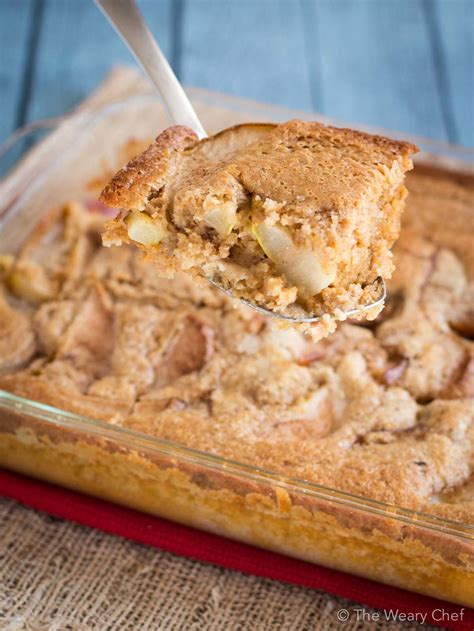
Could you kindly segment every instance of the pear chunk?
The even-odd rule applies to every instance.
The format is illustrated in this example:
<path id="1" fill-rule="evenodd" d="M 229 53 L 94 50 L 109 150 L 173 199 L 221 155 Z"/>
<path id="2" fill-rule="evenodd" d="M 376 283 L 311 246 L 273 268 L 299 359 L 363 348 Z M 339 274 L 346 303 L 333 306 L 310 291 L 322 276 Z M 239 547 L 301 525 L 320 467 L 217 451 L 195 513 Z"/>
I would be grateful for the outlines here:
<path id="1" fill-rule="evenodd" d="M 143 245 L 157 245 L 167 234 L 167 229 L 164 222 L 158 222 L 144 212 L 132 211 L 126 218 L 127 230 L 129 238 L 134 241 Z"/>
<path id="2" fill-rule="evenodd" d="M 314 295 L 319 293 L 333 282 L 335 278 L 335 271 L 331 272 L 324 270 L 316 253 L 312 250 L 295 246 L 292 240 L 284 228 L 278 226 L 261 223 L 252 227 L 253 232 L 260 246 L 271 261 L 275 263 L 277 270 L 298 288 L 308 295 Z"/>
<path id="3" fill-rule="evenodd" d="M 227 204 L 209 211 L 203 216 L 203 220 L 221 236 L 228 236 L 232 231 L 236 223 L 236 212 L 234 204 Z"/>

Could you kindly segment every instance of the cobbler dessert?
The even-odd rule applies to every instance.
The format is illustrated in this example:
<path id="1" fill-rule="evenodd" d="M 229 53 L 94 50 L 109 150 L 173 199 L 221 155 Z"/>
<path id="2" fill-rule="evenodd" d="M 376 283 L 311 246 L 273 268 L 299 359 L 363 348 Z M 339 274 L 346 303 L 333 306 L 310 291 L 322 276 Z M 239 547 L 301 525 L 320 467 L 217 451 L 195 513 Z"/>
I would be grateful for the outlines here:
<path id="1" fill-rule="evenodd" d="M 0 417 L 0 465 L 161 516 L 311 561 L 473 607 L 474 588 L 474 321 L 473 178 L 419 165 L 406 179 L 410 191 L 401 236 L 394 249 L 396 272 L 389 284 L 388 304 L 375 321 L 344 321 L 330 337 L 316 342 L 296 329 L 273 329 L 265 317 L 233 301 L 209 284 L 197 285 L 191 277 L 177 273 L 174 279 L 160 278 L 152 262 L 144 262 L 134 245 L 105 249 L 100 242 L 105 218 L 82 203 L 71 203 L 47 215 L 16 255 L 0 257 L 0 389 L 106 423 L 106 430 L 134 430 L 136 434 L 105 438 L 103 429 L 81 426 L 78 419 L 43 422 L 41 415 L 28 413 L 21 404 L 3 408 Z M 266 482 L 233 471 L 230 460 L 203 464 L 183 453 L 181 445 L 276 473 Z M 304 480 L 314 490 L 296 493 L 294 480 Z M 401 507 L 425 513 L 407 520 Z M 339 491 L 352 493 L 350 502 L 337 496 Z M 293 487 L 278 482 L 283 475 L 291 478 Z M 160 439 L 159 448 L 149 448 L 150 439 Z"/>
<path id="2" fill-rule="evenodd" d="M 400 220 L 406 194 L 403 175 L 413 166 L 409 155 L 418 150 L 413 145 L 351 130 L 328 127 L 318 123 L 295 120 L 282 124 L 245 124 L 230 128 L 202 141 L 188 128 L 176 126 L 164 131 L 149 148 L 119 171 L 103 191 L 101 200 L 109 206 L 120 209 L 118 216 L 107 224 L 104 240 L 105 245 L 136 244 L 158 265 L 158 274 L 167 275 L 176 270 L 187 272 L 202 283 L 211 279 L 237 296 L 276 313 L 300 318 L 306 315 L 322 317 L 318 323 L 297 325 L 317 339 L 335 330 L 337 320 L 344 320 L 348 311 L 373 304 L 381 295 L 380 278 L 391 278 L 393 270 L 391 249 L 399 234 Z M 361 319 L 374 319 L 384 306 L 380 304 L 356 315 Z"/>
<path id="3" fill-rule="evenodd" d="M 391 282 L 387 307 L 374 322 L 344 322 L 332 336 L 316 343 L 295 329 L 272 330 L 266 318 L 247 307 L 239 306 L 209 284 L 197 286 L 190 277 L 179 274 L 172 280 L 158 277 L 154 264 L 143 262 L 136 247 L 103 248 L 100 241 L 103 217 L 79 204 L 70 204 L 46 217 L 16 256 L 2 258 L 3 288 L 0 311 L 2 388 L 40 401 L 251 464 L 403 506 L 474 522 L 472 486 L 474 365 L 473 353 L 472 214 L 472 184 L 445 173 L 435 175 L 420 166 L 409 180 L 411 195 L 401 237 L 395 251 L 397 270 Z M 436 226 L 447 217 L 443 229 Z"/>

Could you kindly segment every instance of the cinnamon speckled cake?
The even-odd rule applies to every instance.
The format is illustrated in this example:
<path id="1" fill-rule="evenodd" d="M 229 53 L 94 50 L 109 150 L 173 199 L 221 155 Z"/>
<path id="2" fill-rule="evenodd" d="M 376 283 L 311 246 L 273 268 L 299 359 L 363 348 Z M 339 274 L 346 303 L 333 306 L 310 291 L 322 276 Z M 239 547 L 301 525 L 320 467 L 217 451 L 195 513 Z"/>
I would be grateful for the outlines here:
<path id="1" fill-rule="evenodd" d="M 203 283 L 210 279 L 231 290 L 233 295 L 281 314 L 324 316 L 319 323 L 298 325 L 316 339 L 333 331 L 346 312 L 375 302 L 380 295 L 379 278 L 390 278 L 394 267 L 390 250 L 398 236 L 406 192 L 403 182 L 405 172 L 413 167 L 409 155 L 417 150 L 413 145 L 348 129 L 328 127 L 318 123 L 295 120 L 280 125 L 249 124 L 232 127 L 200 142 L 189 128 L 177 126 L 164 131 L 150 147 L 117 173 L 102 193 L 102 202 L 122 210 L 116 219 L 108 223 L 104 239 L 106 245 L 134 242 L 158 265 L 156 273 L 167 274 L 174 270 L 185 271 Z M 357 316 L 372 319 L 383 309 L 381 304 Z"/>
<path id="2" fill-rule="evenodd" d="M 396 271 L 390 283 L 388 305 L 373 322 L 343 322 L 332 336 L 316 342 L 293 329 L 273 330 L 266 319 L 247 307 L 237 307 L 219 291 L 179 274 L 172 280 L 158 277 L 154 263 L 141 261 L 137 247 L 102 248 L 100 237 L 104 218 L 79 204 L 71 203 L 47 216 L 16 256 L 2 256 L 0 307 L 0 388 L 56 407 L 295 478 L 474 526 L 474 355 L 472 178 L 419 165 L 407 179 L 410 194 L 400 239 L 394 249 Z M 225 473 L 158 459 L 142 451 L 111 446 L 104 440 L 42 425 L 17 413 L 0 418 L 0 464 L 161 515 L 314 561 L 462 603 L 472 605 L 474 558 L 472 539 L 442 535 L 438 530 L 408 525 L 391 518 L 296 495 L 276 486 L 270 497 L 257 483 Z"/>
<path id="3" fill-rule="evenodd" d="M 472 250 L 467 228 L 472 221 L 470 200 L 471 188 L 446 175 L 434 178 L 421 168 L 410 179 L 412 193 L 402 236 L 396 248 L 397 271 L 391 283 L 388 305 L 376 321 L 362 325 L 344 322 L 332 336 L 316 344 L 295 330 L 271 330 L 266 319 L 247 307 L 237 308 L 220 292 L 208 285 L 195 286 L 191 279 L 181 275 L 172 280 L 159 278 L 153 264 L 142 262 L 135 247 L 103 248 L 100 243 L 101 216 L 73 203 L 52 214 L 37 228 L 17 257 L 3 260 L 3 291 L 1 299 L 1 388 L 200 449 L 403 506 L 474 521 L 471 487 L 473 440 L 473 319 Z M 450 227 L 436 233 L 437 216 L 448 213 Z"/>

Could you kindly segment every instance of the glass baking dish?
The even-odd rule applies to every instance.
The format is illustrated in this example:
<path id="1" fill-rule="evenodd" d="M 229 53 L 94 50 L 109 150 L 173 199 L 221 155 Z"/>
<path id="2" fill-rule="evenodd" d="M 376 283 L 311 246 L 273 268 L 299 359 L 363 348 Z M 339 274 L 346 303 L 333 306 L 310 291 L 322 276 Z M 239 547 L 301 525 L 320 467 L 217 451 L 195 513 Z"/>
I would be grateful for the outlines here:
<path id="1" fill-rule="evenodd" d="M 0 464 L 4 467 L 195 527 L 313 562 L 468 606 L 474 606 L 474 526 L 388 504 L 286 476 L 207 453 L 0 391 Z M 48 146 L 56 131 L 41 146 L 42 160 L 25 158 L 19 164 L 26 165 L 27 179 L 14 170 L 0 186 L 2 201 L 0 220 L 0 252 L 15 252 L 45 212 L 67 200 L 91 198 L 90 182 L 100 173 L 110 172 L 119 166 L 122 146 L 131 138 L 147 140 L 167 124 L 165 114 L 155 96 L 144 94 L 82 113 L 61 126 L 61 134 Z M 209 131 L 243 121 L 280 121 L 295 117 L 315 119 L 312 115 L 252 103 L 200 90 L 190 90 L 190 96 Z M 420 159 L 440 163 L 445 167 L 466 171 L 472 167 L 473 151 L 415 138 L 423 152 Z M 26 145 L 33 139 L 26 133 Z"/>

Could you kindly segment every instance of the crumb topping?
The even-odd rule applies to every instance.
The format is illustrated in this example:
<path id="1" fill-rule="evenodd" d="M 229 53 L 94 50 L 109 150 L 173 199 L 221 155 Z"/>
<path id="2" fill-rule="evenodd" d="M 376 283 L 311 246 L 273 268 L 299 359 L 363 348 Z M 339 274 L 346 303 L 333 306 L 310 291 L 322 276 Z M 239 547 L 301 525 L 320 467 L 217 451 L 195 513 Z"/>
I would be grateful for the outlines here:
<path id="1" fill-rule="evenodd" d="M 292 476 L 372 498 L 474 524 L 473 464 L 474 448 L 474 390 L 472 214 L 472 183 L 445 172 L 419 167 L 407 179 L 411 191 L 401 237 L 395 248 L 396 272 L 390 283 L 387 308 L 372 322 L 343 322 L 332 336 L 317 342 L 293 329 L 275 330 L 269 321 L 247 307 L 238 307 L 209 285 L 196 286 L 191 278 L 179 274 L 172 280 L 159 277 L 153 264 L 140 261 L 139 251 L 131 246 L 103 249 L 99 239 L 103 218 L 80 204 L 70 204 L 52 214 L 36 229 L 17 256 L 1 258 L 0 329 L 0 387 L 8 391 L 125 427 Z"/>

